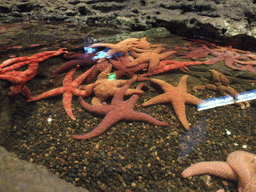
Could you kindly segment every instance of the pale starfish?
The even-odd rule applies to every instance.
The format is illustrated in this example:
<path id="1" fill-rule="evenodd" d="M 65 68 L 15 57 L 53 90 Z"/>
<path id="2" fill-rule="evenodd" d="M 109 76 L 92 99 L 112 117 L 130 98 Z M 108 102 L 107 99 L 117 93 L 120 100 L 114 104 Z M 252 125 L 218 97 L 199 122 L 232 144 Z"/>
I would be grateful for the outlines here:
<path id="1" fill-rule="evenodd" d="M 123 80 L 119 79 L 115 80 L 110 80 L 108 79 L 108 75 L 110 74 L 112 67 L 112 66 L 110 63 L 107 68 L 102 72 L 98 75 L 96 83 L 100 84 L 96 86 L 93 89 L 94 96 L 91 102 L 94 105 L 102 105 L 102 102 L 106 100 L 109 97 L 114 95 L 120 88 L 120 86 L 123 86 L 129 80 Z M 125 93 L 126 97 L 128 95 L 136 94 L 134 93 L 141 94 L 144 92 L 142 90 L 136 89 L 127 89 Z M 137 77 L 137 75 L 135 75 L 131 80 L 132 83 L 136 81 Z M 81 89 L 84 89 L 84 86 L 81 86 Z"/>
<path id="2" fill-rule="evenodd" d="M 255 175 L 256 167 L 256 155 L 248 152 L 242 151 L 236 151 L 229 154 L 226 162 L 222 161 L 214 161 L 195 163 L 197 164 L 192 165 L 183 171 L 182 174 L 183 177 L 186 178 L 197 175 L 208 174 L 217 176 L 232 180 L 239 181 L 238 187 L 238 191 L 241 192 L 251 192 L 256 191 L 256 173 Z"/>
<path id="3" fill-rule="evenodd" d="M 133 47 L 133 50 L 137 52 L 141 52 L 152 51 L 152 47 L 153 48 L 157 47 L 157 45 L 153 45 L 147 41 L 147 37 L 144 37 L 139 39 L 139 43 Z"/>
<path id="4" fill-rule="evenodd" d="M 92 91 L 93 87 L 94 87 L 99 84 L 98 83 L 90 84 L 92 85 L 87 85 L 86 90 L 82 90 L 78 89 L 78 87 L 91 72 L 93 69 L 93 67 L 88 70 L 81 75 L 73 81 L 72 80 L 73 76 L 75 72 L 79 66 L 75 67 L 77 68 L 74 68 L 68 72 L 63 81 L 63 87 L 60 87 L 43 93 L 35 97 L 31 97 L 28 101 L 34 101 L 49 97 L 54 96 L 61 94 L 63 94 L 63 98 L 62 100 L 64 108 L 66 112 L 72 120 L 76 120 L 72 112 L 71 104 L 73 95 L 79 96 L 83 96 L 84 97 L 90 95 Z"/>
<path id="5" fill-rule="evenodd" d="M 189 130 L 189 125 L 186 117 L 185 110 L 185 103 L 189 103 L 191 104 L 198 105 L 201 100 L 198 98 L 188 93 L 187 92 L 186 87 L 186 83 L 188 76 L 189 75 L 186 75 L 181 78 L 179 83 L 177 87 L 175 87 L 169 84 L 164 81 L 156 79 L 150 79 L 152 82 L 157 84 L 161 86 L 165 93 L 162 94 L 157 96 L 142 104 L 142 106 L 147 106 L 155 104 L 162 103 L 171 102 L 174 109 L 176 113 L 178 118 L 186 130 Z"/>
<path id="6" fill-rule="evenodd" d="M 100 47 L 108 47 L 110 49 L 106 54 L 107 58 L 109 56 L 112 56 L 117 53 L 122 53 L 124 57 L 131 59 L 131 58 L 128 53 L 129 49 L 133 46 L 139 43 L 139 39 L 135 38 L 130 38 L 123 40 L 116 44 L 108 43 L 96 43 L 88 47 L 91 47 L 89 48 Z M 103 58 L 98 61 L 98 63 L 99 63 L 107 59 L 105 58 Z"/>
<path id="7" fill-rule="evenodd" d="M 128 67 L 132 67 L 138 65 L 142 63 L 149 62 L 148 73 L 149 74 L 153 74 L 153 73 L 157 67 L 160 61 L 177 52 L 178 51 L 169 51 L 162 53 L 163 47 L 159 45 L 156 46 L 158 47 L 154 50 L 149 52 L 144 52 L 139 54 L 133 51 L 131 51 L 131 55 L 136 58 L 136 59 L 126 66 Z"/>
<path id="8" fill-rule="evenodd" d="M 106 105 L 102 106 L 96 105 L 91 105 L 87 103 L 80 97 L 79 98 L 80 103 L 82 107 L 91 112 L 103 115 L 107 115 L 105 117 L 99 125 L 89 133 L 88 133 L 84 135 L 73 135 L 74 140 L 75 139 L 90 139 L 99 135 L 105 132 L 106 130 L 117 122 L 121 120 L 132 121 L 145 121 L 155 125 L 167 126 L 169 124 L 168 123 L 156 120 L 156 119 L 149 115 L 144 113 L 140 112 L 134 110 L 135 104 L 138 100 L 139 98 L 138 94 L 135 94 L 129 99 L 125 101 L 123 99 L 127 90 L 131 83 L 131 79 L 122 87 L 116 92 L 111 102 L 111 105 Z M 141 90 L 141 88 L 145 85 L 142 83 L 135 89 L 137 90 Z"/>
<path id="9" fill-rule="evenodd" d="M 233 95 L 234 98 L 236 98 L 238 94 L 237 91 L 232 88 L 229 81 L 224 74 L 216 70 L 212 69 L 213 70 L 210 70 L 212 74 L 212 78 L 214 82 L 214 84 L 207 84 L 193 87 L 193 91 L 196 92 L 199 90 L 209 90 L 218 91 L 221 95 L 225 96 L 229 95 Z M 245 102 L 236 103 L 234 104 L 240 106 L 241 109 L 245 109 L 246 107 L 250 107 L 250 103 L 247 101 L 243 101 Z"/>

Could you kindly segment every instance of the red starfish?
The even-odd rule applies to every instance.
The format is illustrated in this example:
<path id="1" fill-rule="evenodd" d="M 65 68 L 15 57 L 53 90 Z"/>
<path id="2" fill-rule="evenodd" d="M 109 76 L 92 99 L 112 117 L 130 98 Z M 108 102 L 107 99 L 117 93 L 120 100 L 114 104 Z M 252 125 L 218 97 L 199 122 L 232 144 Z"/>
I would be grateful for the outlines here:
<path id="1" fill-rule="evenodd" d="M 140 75 L 139 77 L 149 76 L 158 74 L 162 73 L 176 69 L 180 69 L 184 72 L 186 72 L 190 70 L 186 67 L 190 65 L 204 64 L 204 62 L 194 61 L 183 61 L 167 60 L 163 60 L 162 62 L 161 60 L 157 68 L 152 74 L 148 74 L 148 73 Z"/>
<path id="2" fill-rule="evenodd" d="M 53 74 L 52 74 L 54 78 L 60 73 L 65 72 L 77 66 L 77 65 L 89 67 L 97 63 L 99 59 L 93 59 L 93 57 L 97 54 L 96 52 L 90 53 L 83 53 L 69 52 L 65 54 L 64 53 L 64 57 L 68 59 L 73 59 L 65 63 L 60 67 L 53 71 Z"/>
<path id="3" fill-rule="evenodd" d="M 142 63 L 136 66 L 132 67 L 127 67 L 127 66 L 130 62 L 130 60 L 128 58 L 124 57 L 119 57 L 121 58 L 116 57 L 117 60 L 111 59 L 109 59 L 109 61 L 113 66 L 113 67 L 117 69 L 116 74 L 116 78 L 119 79 L 124 76 L 125 76 L 130 79 L 134 76 L 136 72 L 140 71 L 148 66 L 148 63 Z M 138 77 L 136 81 L 146 81 L 147 79 L 148 78 L 142 77 Z"/>
<path id="4" fill-rule="evenodd" d="M 30 57 L 20 57 L 9 59 L 5 61 L 1 64 L 0 65 L 0 74 L 5 73 L 5 72 L 15 70 L 20 68 L 23 66 L 28 64 L 32 62 L 41 62 L 49 58 L 50 57 L 59 55 L 63 53 L 65 53 L 67 52 L 63 50 L 67 48 L 62 48 L 57 51 L 47 51 L 36 54 Z M 10 65 L 12 66 L 9 66 Z"/>
<path id="5" fill-rule="evenodd" d="M 229 154 L 226 162 L 222 161 L 217 161 L 203 162 L 197 163 L 184 170 L 181 175 L 185 178 L 192 176 L 206 174 L 214 175 L 228 179 L 239 181 L 238 187 L 238 191 L 240 192 L 245 191 L 256 191 L 256 186 L 255 169 L 256 165 L 255 158 L 256 158 L 255 154 L 243 151 L 236 151 Z"/>
<path id="6" fill-rule="evenodd" d="M 48 51 L 37 54 L 30 57 L 20 57 L 12 59 L 7 60 L 1 64 L 1 69 L 2 74 L 0 74 L 0 79 L 11 81 L 14 85 L 10 86 L 11 91 L 10 95 L 15 95 L 19 93 L 22 93 L 28 99 L 30 98 L 31 94 L 30 95 L 30 91 L 25 85 L 25 83 L 30 80 L 36 75 L 38 67 L 38 62 L 44 61 L 45 60 L 52 56 L 56 56 L 61 54 L 65 52 L 66 51 L 62 51 L 66 48 L 63 48 L 57 51 Z M 13 71 L 11 70 L 17 69 L 25 65 L 28 64 L 28 69 L 24 71 Z M 8 67 L 7 66 L 11 64 L 13 63 L 15 63 L 14 64 Z"/>
<path id="7" fill-rule="evenodd" d="M 93 70 L 88 76 L 85 81 L 87 83 L 89 83 L 95 79 L 99 73 L 103 72 L 108 66 L 110 64 L 108 60 L 104 60 L 106 61 L 103 61 L 94 65 L 94 69 Z"/>
<path id="8" fill-rule="evenodd" d="M 161 86 L 165 93 L 162 94 L 157 96 L 142 104 L 143 107 L 159 103 L 170 102 L 171 102 L 174 109 L 180 121 L 185 128 L 185 129 L 189 130 L 189 125 L 186 117 L 185 110 L 185 103 L 190 103 L 196 105 L 200 104 L 199 103 L 200 99 L 186 92 L 186 83 L 188 76 L 189 75 L 186 75 L 181 78 L 179 83 L 177 87 L 175 87 L 169 84 L 164 81 L 157 79 L 149 79 L 153 82 Z"/>
<path id="9" fill-rule="evenodd" d="M 136 102 L 138 101 L 139 97 L 136 93 L 129 99 L 125 101 L 123 99 L 124 96 L 126 91 L 130 85 L 132 81 L 128 81 L 114 96 L 111 102 L 111 105 L 106 105 L 102 106 L 96 105 L 91 105 L 87 103 L 80 97 L 79 98 L 80 104 L 87 110 L 91 112 L 99 114 L 106 115 L 105 117 L 99 125 L 93 130 L 91 132 L 84 135 L 73 135 L 74 140 L 75 139 L 90 139 L 99 135 L 106 131 L 108 128 L 117 122 L 121 120 L 134 121 L 146 121 L 155 125 L 159 125 L 166 126 L 168 125 L 168 123 L 156 120 L 156 119 L 149 115 L 141 112 L 134 111 L 134 107 Z M 141 89 L 144 85 L 145 84 L 141 84 L 135 89 Z"/>
<path id="10" fill-rule="evenodd" d="M 72 96 L 74 95 L 78 96 L 82 96 L 84 97 L 90 95 L 92 91 L 92 88 L 99 84 L 97 83 L 95 83 L 87 86 L 86 90 L 83 91 L 83 90 L 78 89 L 78 87 L 91 72 L 93 69 L 93 67 L 81 75 L 76 79 L 73 82 L 72 79 L 75 72 L 79 66 L 76 66 L 78 67 L 72 69 L 65 77 L 63 81 L 63 87 L 55 88 L 57 89 L 50 90 L 39 95 L 35 97 L 32 97 L 28 100 L 30 101 L 34 101 L 49 97 L 54 96 L 61 94 L 63 94 L 63 105 L 66 112 L 69 116 L 71 119 L 75 120 L 75 118 L 73 115 L 71 106 Z"/>

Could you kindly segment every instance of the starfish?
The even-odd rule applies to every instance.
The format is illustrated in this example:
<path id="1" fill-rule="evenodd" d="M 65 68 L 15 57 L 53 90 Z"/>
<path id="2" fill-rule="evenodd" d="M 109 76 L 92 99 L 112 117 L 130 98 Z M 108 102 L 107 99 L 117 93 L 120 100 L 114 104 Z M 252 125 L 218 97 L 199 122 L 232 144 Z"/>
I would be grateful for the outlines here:
<path id="1" fill-rule="evenodd" d="M 116 92 L 120 89 L 120 86 L 124 85 L 129 80 L 119 80 L 121 79 L 114 80 L 110 80 L 108 79 L 108 75 L 110 74 L 112 67 L 112 65 L 109 65 L 106 69 L 98 75 L 96 82 L 98 85 L 93 88 L 94 97 L 92 99 L 91 103 L 94 105 L 102 105 L 102 102 L 106 100 L 108 97 L 113 96 L 114 96 Z M 136 93 L 137 94 L 142 94 L 143 92 L 142 90 L 136 89 L 127 89 L 125 95 L 131 95 Z M 131 79 L 132 83 L 136 81 L 137 77 L 138 76 L 135 76 Z M 84 85 L 79 88 L 84 89 Z"/>
<path id="2" fill-rule="evenodd" d="M 226 77 L 225 75 L 220 72 L 216 70 L 212 69 L 213 70 L 210 70 L 212 74 L 212 78 L 215 83 L 213 84 L 207 84 L 193 87 L 193 91 L 196 92 L 199 90 L 204 90 L 208 89 L 209 90 L 218 91 L 221 95 L 225 96 L 229 95 L 233 95 L 235 97 L 239 94 L 230 86 L 230 82 L 229 81 Z M 250 106 L 250 103 L 247 101 L 243 101 L 245 102 L 236 103 L 234 103 L 242 108 L 240 109 L 245 109 L 245 108 Z"/>
<path id="3" fill-rule="evenodd" d="M 163 50 L 162 46 L 158 45 L 157 44 L 157 48 L 155 50 L 148 52 L 144 52 L 139 54 L 133 51 L 131 51 L 131 55 L 136 58 L 136 59 L 126 66 L 128 67 L 132 67 L 138 65 L 142 63 L 149 62 L 148 73 L 151 74 L 154 72 L 158 65 L 160 61 L 173 54 L 177 52 L 178 51 L 168 51 L 163 53 L 159 53 Z"/>
<path id="4" fill-rule="evenodd" d="M 71 59 L 71 60 L 65 63 L 60 67 L 53 71 L 53 74 L 52 74 L 54 78 L 60 73 L 68 71 L 73 68 L 77 66 L 78 65 L 85 67 L 91 66 L 95 64 L 96 64 L 99 59 L 94 59 L 97 53 L 96 52 L 88 53 L 83 53 L 69 52 L 65 54 L 64 53 L 64 58 Z"/>
<path id="5" fill-rule="evenodd" d="M 6 60 L 1 64 L 0 65 L 0 74 L 2 74 L 6 72 L 15 70 L 21 68 L 21 67 L 26 65 L 32 62 L 34 63 L 36 62 L 38 63 L 43 61 L 49 58 L 50 57 L 59 55 L 63 53 L 65 53 L 68 51 L 63 51 L 67 48 L 62 48 L 57 51 L 47 51 L 43 52 L 33 55 L 30 57 L 19 57 L 13 58 Z M 9 66 L 10 65 L 12 66 Z"/>
<path id="6" fill-rule="evenodd" d="M 220 61 L 224 61 L 226 66 L 231 67 L 229 68 L 238 69 L 233 65 L 235 61 L 239 59 L 244 59 L 249 57 L 245 54 L 246 55 L 242 55 L 238 53 L 234 50 L 233 50 L 231 45 L 229 46 L 228 46 L 225 52 L 219 52 L 218 49 L 211 49 L 207 48 L 212 54 L 216 56 L 215 58 L 211 59 L 205 61 L 204 64 L 212 64 L 216 63 Z"/>
<path id="7" fill-rule="evenodd" d="M 82 107 L 91 112 L 103 115 L 105 115 L 105 117 L 99 125 L 93 130 L 91 132 L 84 135 L 73 135 L 74 140 L 75 139 L 90 139 L 99 135 L 105 132 L 106 130 L 117 122 L 121 120 L 130 121 L 145 121 L 155 125 L 167 126 L 169 124 L 168 123 L 156 120 L 156 119 L 149 115 L 144 113 L 140 112 L 134 110 L 135 104 L 138 100 L 139 98 L 138 94 L 135 94 L 129 98 L 130 99 L 124 101 L 123 98 L 124 97 L 127 90 L 131 83 L 131 79 L 122 87 L 117 91 L 112 100 L 110 105 L 98 106 L 100 105 L 91 105 L 87 103 L 80 97 L 79 98 L 80 103 Z M 141 90 L 141 88 L 145 85 L 142 83 L 135 89 L 137 90 Z"/>
<path id="8" fill-rule="evenodd" d="M 100 47 L 107 47 L 111 49 L 107 52 L 106 56 L 112 56 L 117 53 L 122 53 L 124 57 L 126 57 L 130 59 L 129 53 L 128 52 L 130 48 L 139 43 L 139 39 L 135 38 L 130 38 L 123 40 L 116 44 L 106 43 L 96 43 L 88 47 L 91 47 L 89 48 Z M 103 58 L 98 61 L 98 62 L 102 62 L 103 61 L 107 59 L 105 58 Z"/>
<path id="9" fill-rule="evenodd" d="M 117 80 L 118 79 L 124 76 L 128 77 L 126 78 L 131 78 L 135 75 L 136 72 L 140 71 L 148 66 L 148 64 L 146 63 L 142 63 L 136 66 L 127 68 L 126 66 L 130 63 L 129 59 L 125 57 L 116 57 L 117 60 L 111 59 L 109 59 L 109 61 L 113 66 L 113 67 L 118 70 L 115 71 L 116 75 Z M 139 77 L 138 76 L 137 81 L 144 81 L 148 79 L 144 77 L 143 77 Z"/>
<path id="10" fill-rule="evenodd" d="M 11 90 L 10 95 L 13 96 L 19 94 L 17 93 L 22 93 L 28 100 L 31 96 L 30 90 L 25 86 L 25 83 L 35 77 L 38 67 L 38 62 L 44 61 L 50 57 L 59 55 L 67 51 L 62 51 L 66 48 L 64 48 L 57 51 L 48 51 L 40 53 L 37 54 L 30 57 L 24 57 L 20 58 L 20 57 L 12 59 L 7 60 L 1 64 L 2 70 L 2 74 L 0 74 L 0 79 L 10 81 L 14 84 L 10 87 Z M 24 71 L 15 71 L 15 69 L 17 69 L 23 66 L 28 64 L 28 68 Z M 10 66 L 7 66 L 11 64 L 14 64 Z"/>
<path id="11" fill-rule="evenodd" d="M 226 162 L 222 161 L 218 161 L 202 162 L 192 165 L 183 171 L 182 174 L 183 177 L 186 178 L 197 175 L 208 174 L 217 176 L 222 177 L 226 179 L 234 180 L 239 182 L 238 186 L 238 190 L 239 192 L 252 191 L 256 191 L 256 177 L 255 173 L 256 167 L 256 155 L 248 152 L 242 151 L 236 151 L 229 154 Z"/>
<path id="12" fill-rule="evenodd" d="M 106 60 L 99 63 L 96 63 L 94 66 L 94 67 L 93 71 L 89 74 L 85 81 L 87 83 L 89 83 L 95 79 L 99 73 L 103 72 L 109 65 L 110 65 L 112 64 L 108 61 L 110 60 Z"/>
<path id="13" fill-rule="evenodd" d="M 63 98 L 62 100 L 64 108 L 69 117 L 73 120 L 75 120 L 75 118 L 72 112 L 71 104 L 73 95 L 79 96 L 83 96 L 84 97 L 90 95 L 92 91 L 93 87 L 94 87 L 99 84 L 97 83 L 92 84 L 87 86 L 85 91 L 78 89 L 78 87 L 91 72 L 93 70 L 93 66 L 92 68 L 88 70 L 73 81 L 72 80 L 73 76 L 75 72 L 79 66 L 76 66 L 78 67 L 72 69 L 65 77 L 63 81 L 63 87 L 56 88 L 43 93 L 35 97 L 32 97 L 28 100 L 29 102 L 38 100 L 49 97 L 58 95 L 63 94 Z"/>
<path id="14" fill-rule="evenodd" d="M 167 102 L 171 102 L 174 109 L 178 118 L 186 130 L 189 130 L 189 125 L 186 117 L 185 110 L 185 103 L 189 103 L 191 104 L 198 105 L 201 100 L 198 98 L 186 92 L 186 83 L 188 76 L 189 75 L 186 75 L 181 78 L 179 83 L 177 87 L 175 87 L 169 84 L 164 81 L 156 79 L 150 79 L 152 82 L 157 84 L 161 86 L 165 93 L 162 94 L 157 96 L 142 104 L 143 107 L 155 104 Z"/>
<path id="15" fill-rule="evenodd" d="M 152 51 L 151 47 L 152 48 L 158 47 L 156 46 L 158 45 L 153 45 L 147 41 L 147 37 L 144 37 L 139 39 L 139 43 L 133 47 L 133 50 L 137 52 L 139 52 Z"/>
<path id="16" fill-rule="evenodd" d="M 142 77 L 149 76 L 158 74 L 170 71 L 175 69 L 179 69 L 185 72 L 186 72 L 190 70 L 186 67 L 190 65 L 204 64 L 204 62 L 196 61 L 183 61 L 167 60 L 163 60 L 162 62 L 161 60 L 158 66 L 155 71 L 151 74 L 146 73 L 138 76 L 140 77 L 137 78 Z"/>

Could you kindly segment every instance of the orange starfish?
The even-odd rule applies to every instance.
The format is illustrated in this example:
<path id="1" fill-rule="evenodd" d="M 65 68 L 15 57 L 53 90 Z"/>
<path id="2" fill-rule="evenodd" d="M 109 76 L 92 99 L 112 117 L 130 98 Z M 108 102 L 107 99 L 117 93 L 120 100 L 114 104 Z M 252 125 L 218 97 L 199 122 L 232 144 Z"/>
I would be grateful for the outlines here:
<path id="1" fill-rule="evenodd" d="M 64 108 L 66 112 L 69 116 L 71 119 L 75 120 L 75 118 L 73 115 L 71 105 L 72 97 L 73 95 L 80 96 L 84 97 L 90 95 L 92 91 L 92 88 L 99 84 L 97 83 L 87 85 L 87 87 L 84 91 L 77 88 L 92 71 L 93 69 L 93 67 L 81 75 L 76 79 L 73 81 L 72 82 L 72 78 L 79 65 L 77 67 L 72 69 L 65 77 L 63 81 L 63 87 L 61 87 L 42 93 L 42 94 L 35 97 L 31 97 L 28 101 L 34 101 L 45 98 L 58 95 L 61 94 L 63 94 L 63 100 L 62 100 Z"/>
<path id="2" fill-rule="evenodd" d="M 108 79 L 108 75 L 110 74 L 112 67 L 112 66 L 110 63 L 107 68 L 102 72 L 98 75 L 96 83 L 100 84 L 96 86 L 93 89 L 94 96 L 91 101 L 92 105 L 102 105 L 102 104 L 108 97 L 113 96 L 114 96 L 116 92 L 121 88 L 119 87 L 125 85 L 128 80 L 129 82 L 129 79 L 124 79 L 110 80 Z M 135 94 L 142 94 L 143 92 L 142 90 L 138 89 L 127 89 L 125 93 L 125 96 Z M 135 82 L 137 79 L 137 75 L 134 75 L 132 79 L 131 78 L 131 83 Z M 81 86 L 81 89 L 84 89 L 84 86 Z"/>
<path id="3" fill-rule="evenodd" d="M 139 39 L 135 38 L 130 38 L 123 40 L 116 44 L 108 43 L 96 43 L 88 47 L 91 47 L 89 48 L 100 47 L 107 47 L 111 49 L 106 53 L 107 56 L 111 56 L 115 54 L 116 53 L 120 52 L 122 53 L 124 57 L 130 58 L 128 52 L 130 48 L 131 47 L 139 43 Z M 107 59 L 105 58 L 103 58 L 98 61 L 98 63 L 99 63 Z"/>
<path id="4" fill-rule="evenodd" d="M 133 51 L 131 51 L 131 55 L 136 58 L 136 59 L 126 66 L 128 67 L 132 67 L 138 65 L 142 63 L 149 62 L 148 73 L 149 74 L 153 74 L 153 73 L 157 67 L 160 61 L 173 54 L 177 52 L 178 51 L 170 51 L 162 53 L 163 47 L 159 45 L 157 45 L 157 47 L 155 50 L 141 53 L 139 54 Z"/>
<path id="5" fill-rule="evenodd" d="M 228 155 L 226 162 L 222 161 L 216 161 L 202 162 L 194 164 L 189 167 L 182 172 L 182 177 L 187 178 L 191 176 L 207 174 L 214 175 L 227 179 L 238 181 L 238 190 L 239 192 L 246 191 L 255 191 L 256 189 L 256 185 L 255 168 L 256 164 L 255 161 L 256 155 L 248 152 L 242 151 L 234 151 Z"/>
<path id="6" fill-rule="evenodd" d="M 189 103 L 191 104 L 198 105 L 201 100 L 202 102 L 202 100 L 186 92 L 186 83 L 188 76 L 189 75 L 186 75 L 181 78 L 179 83 L 177 87 L 175 87 L 169 84 L 164 81 L 156 79 L 149 79 L 154 83 L 155 83 L 161 86 L 165 93 L 162 94 L 157 96 L 142 104 L 142 106 L 147 106 L 155 104 L 167 102 L 171 102 L 174 109 L 178 118 L 186 130 L 189 130 L 189 125 L 186 117 L 185 110 L 185 103 Z"/>

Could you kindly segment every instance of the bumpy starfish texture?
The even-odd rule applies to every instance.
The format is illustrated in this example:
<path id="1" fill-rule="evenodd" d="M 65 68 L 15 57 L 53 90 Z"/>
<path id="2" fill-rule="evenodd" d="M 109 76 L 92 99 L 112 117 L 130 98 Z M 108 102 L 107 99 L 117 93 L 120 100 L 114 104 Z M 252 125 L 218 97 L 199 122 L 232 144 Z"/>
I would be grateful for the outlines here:
<path id="1" fill-rule="evenodd" d="M 178 51 L 169 51 L 162 53 L 161 53 L 163 49 L 162 47 L 158 45 L 156 49 L 152 51 L 148 52 L 144 52 L 139 54 L 133 51 L 131 51 L 131 55 L 136 58 L 136 59 L 126 66 L 128 67 L 132 67 L 138 65 L 142 63 L 149 62 L 148 73 L 149 74 L 153 74 L 153 73 L 157 67 L 160 61 L 177 52 Z"/>
<path id="2" fill-rule="evenodd" d="M 78 67 L 72 69 L 65 77 L 63 81 L 63 87 L 60 87 L 43 93 L 35 97 L 31 97 L 28 101 L 34 101 L 49 97 L 50 97 L 58 95 L 63 94 L 63 98 L 62 100 L 64 108 L 66 112 L 72 120 L 76 120 L 72 112 L 71 104 L 73 95 L 78 96 L 82 96 L 84 97 L 90 95 L 92 91 L 93 87 L 94 87 L 99 84 L 97 83 L 92 84 L 87 86 L 85 91 L 78 89 L 78 87 L 91 72 L 93 70 L 93 66 L 92 68 L 88 70 L 73 81 L 72 80 L 73 76 L 75 72 L 79 66 L 76 66 Z"/>
<path id="3" fill-rule="evenodd" d="M 124 85 L 129 80 L 119 80 L 121 79 L 114 80 L 110 80 L 108 79 L 108 75 L 110 74 L 112 67 L 111 63 L 110 65 L 107 67 L 108 68 L 98 75 L 96 83 L 100 83 L 98 85 L 93 88 L 94 97 L 92 99 L 91 103 L 94 105 L 102 105 L 102 101 L 103 103 L 108 97 L 113 96 L 114 96 L 116 92 L 120 89 L 120 87 Z M 136 89 L 127 89 L 125 93 L 126 97 L 127 95 L 131 95 L 136 93 L 138 94 L 142 94 L 143 92 L 142 90 Z M 135 76 L 130 80 L 133 82 L 135 82 L 137 78 L 137 76 Z M 81 89 L 84 89 L 84 86 L 81 86 Z"/>
<path id="4" fill-rule="evenodd" d="M 233 95 L 233 97 L 237 97 L 238 94 L 237 91 L 232 88 L 229 81 L 224 74 L 216 70 L 212 69 L 213 70 L 210 70 L 212 74 L 212 78 L 215 83 L 216 84 L 207 84 L 193 87 L 193 91 L 196 92 L 199 90 L 209 90 L 218 91 L 221 95 L 225 96 L 229 95 Z M 247 101 L 243 101 L 245 102 L 235 103 L 235 105 L 241 106 L 241 109 L 245 109 L 246 107 L 250 107 L 250 103 Z"/>
<path id="5" fill-rule="evenodd" d="M 256 177 L 255 173 L 256 167 L 256 155 L 248 152 L 242 151 L 236 151 L 229 154 L 226 162 L 218 161 L 201 162 L 190 166 L 182 172 L 182 176 L 185 178 L 192 176 L 206 174 L 214 175 L 228 179 L 239 181 L 238 187 L 238 191 L 241 192 L 252 191 L 256 191 Z"/>
<path id="6" fill-rule="evenodd" d="M 99 135 L 105 132 L 106 130 L 117 122 L 121 120 L 132 121 L 145 121 L 155 125 L 167 126 L 169 124 L 168 123 L 156 120 L 156 119 L 149 115 L 141 112 L 138 112 L 133 109 L 135 105 L 139 98 L 138 94 L 134 94 L 134 95 L 130 97 L 130 99 L 124 101 L 123 98 L 125 95 L 126 91 L 132 82 L 130 81 L 117 91 L 112 100 L 110 105 L 99 106 L 97 105 L 91 105 L 87 103 L 80 97 L 79 98 L 80 103 L 82 106 L 84 108 L 90 112 L 95 113 L 102 115 L 106 115 L 105 117 L 99 125 L 94 129 L 90 132 L 84 135 L 73 135 L 74 140 L 75 139 L 90 139 Z M 141 90 L 141 89 L 144 85 L 145 84 L 141 84 L 135 89 L 137 90 Z"/>
<path id="7" fill-rule="evenodd" d="M 153 98 L 146 102 L 142 104 L 143 107 L 155 104 L 171 102 L 174 109 L 176 113 L 178 118 L 186 130 L 189 130 L 189 125 L 186 117 L 185 110 L 185 103 L 189 103 L 191 104 L 198 105 L 201 100 L 198 98 L 186 92 L 186 83 L 188 76 L 189 75 L 186 75 L 181 78 L 179 83 L 177 87 L 175 87 L 169 84 L 164 81 L 156 79 L 150 79 L 152 82 L 158 84 L 163 89 L 165 93 L 162 94 Z"/>
<path id="8" fill-rule="evenodd" d="M 52 74 L 54 78 L 60 73 L 62 73 L 68 71 L 73 68 L 79 65 L 82 67 L 89 67 L 95 64 L 96 64 L 99 59 L 94 59 L 94 57 L 96 54 L 96 52 L 90 53 L 83 53 L 69 52 L 65 54 L 64 53 L 64 58 L 71 59 L 71 60 L 65 63 L 60 67 L 53 71 L 53 74 Z"/>

